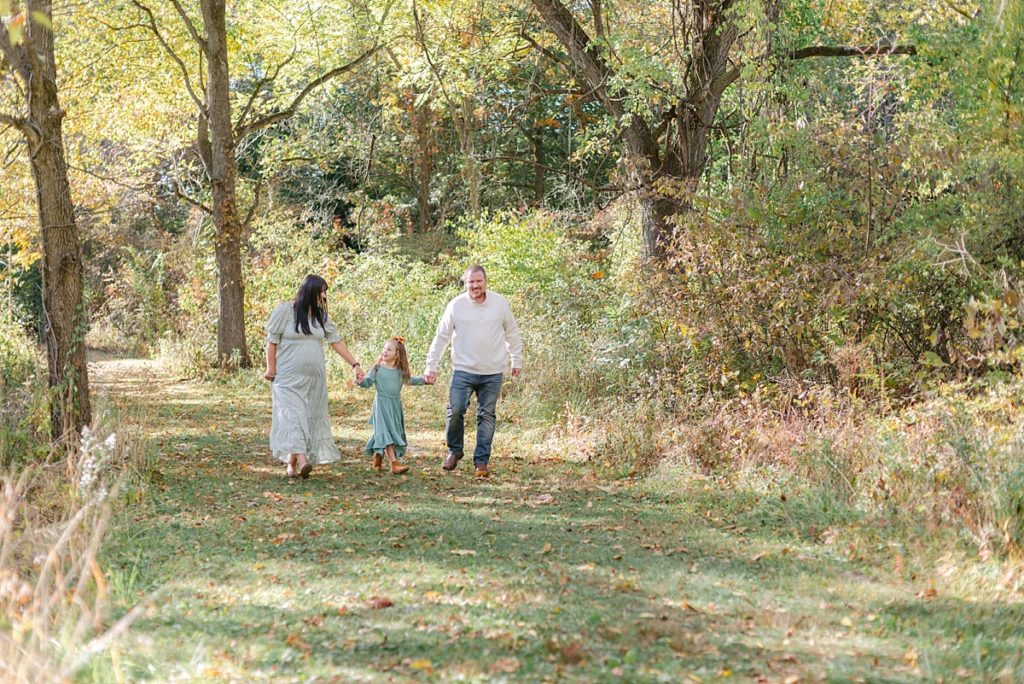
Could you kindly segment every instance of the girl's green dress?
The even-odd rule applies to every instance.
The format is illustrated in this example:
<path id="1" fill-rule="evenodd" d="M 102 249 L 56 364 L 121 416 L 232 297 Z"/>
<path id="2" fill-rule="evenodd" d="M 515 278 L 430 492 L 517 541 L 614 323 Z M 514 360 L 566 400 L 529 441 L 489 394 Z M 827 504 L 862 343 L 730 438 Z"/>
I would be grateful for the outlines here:
<path id="1" fill-rule="evenodd" d="M 394 369 L 381 366 L 374 366 L 359 385 L 367 388 L 376 385 L 376 393 L 372 407 L 369 422 L 373 427 L 373 433 L 366 445 L 364 450 L 367 455 L 382 454 L 388 445 L 394 445 L 395 458 L 401 458 L 406 451 L 407 443 L 404 422 L 404 416 L 400 395 L 403 385 L 401 373 L 398 369 Z M 410 380 L 411 385 L 426 385 L 422 376 L 413 376 Z"/>

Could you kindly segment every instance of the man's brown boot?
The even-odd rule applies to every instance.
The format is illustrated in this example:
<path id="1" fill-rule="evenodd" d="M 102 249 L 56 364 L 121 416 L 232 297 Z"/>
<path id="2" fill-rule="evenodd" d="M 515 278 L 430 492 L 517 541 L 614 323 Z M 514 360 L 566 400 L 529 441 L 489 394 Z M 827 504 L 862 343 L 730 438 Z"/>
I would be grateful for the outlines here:
<path id="1" fill-rule="evenodd" d="M 449 453 L 442 466 L 443 470 L 451 471 L 455 469 L 463 456 L 463 454 L 459 453 Z"/>
<path id="2" fill-rule="evenodd" d="M 475 477 L 478 479 L 485 479 L 490 477 L 490 473 L 486 465 L 481 467 L 477 467 L 475 471 Z"/>

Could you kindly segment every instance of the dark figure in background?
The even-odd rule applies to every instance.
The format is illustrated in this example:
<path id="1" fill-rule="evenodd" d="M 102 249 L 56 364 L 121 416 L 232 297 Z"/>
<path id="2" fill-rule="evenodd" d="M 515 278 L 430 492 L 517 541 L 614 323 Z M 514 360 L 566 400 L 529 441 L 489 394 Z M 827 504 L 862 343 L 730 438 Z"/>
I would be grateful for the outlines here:
<path id="1" fill-rule="evenodd" d="M 331 220 L 331 238 L 333 246 L 337 249 L 342 249 L 358 253 L 362 253 L 362 247 L 360 242 L 353 230 L 354 227 L 350 219 L 350 207 L 346 205 L 337 205 Z"/>

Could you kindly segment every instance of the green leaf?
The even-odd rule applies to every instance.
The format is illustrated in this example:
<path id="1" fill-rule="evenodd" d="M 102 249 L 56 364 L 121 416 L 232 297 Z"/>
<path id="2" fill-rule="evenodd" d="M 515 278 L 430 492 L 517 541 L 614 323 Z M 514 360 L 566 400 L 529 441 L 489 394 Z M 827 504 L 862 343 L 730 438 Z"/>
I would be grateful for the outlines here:
<path id="1" fill-rule="evenodd" d="M 52 22 L 50 18 L 46 13 L 39 11 L 33 11 L 31 14 L 33 20 L 40 25 L 51 31 L 52 31 Z M 4 0 L 0 0 L 1 3 Z"/>
<path id="2" fill-rule="evenodd" d="M 922 363 L 927 366 L 938 368 L 947 366 L 948 364 L 941 359 L 935 352 L 928 351 L 923 354 Z"/>
<path id="3" fill-rule="evenodd" d="M 0 0 L 0 16 L 5 16 L 10 14 L 12 5 L 12 0 Z"/>
<path id="4" fill-rule="evenodd" d="M 19 45 L 22 43 L 24 31 L 24 22 L 9 25 L 8 30 L 10 45 L 15 46 Z"/>

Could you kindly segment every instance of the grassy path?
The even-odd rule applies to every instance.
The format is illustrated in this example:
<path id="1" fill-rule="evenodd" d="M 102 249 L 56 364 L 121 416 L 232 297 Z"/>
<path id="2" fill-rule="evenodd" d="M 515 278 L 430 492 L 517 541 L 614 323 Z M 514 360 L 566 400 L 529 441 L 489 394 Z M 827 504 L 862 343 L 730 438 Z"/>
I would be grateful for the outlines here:
<path id="1" fill-rule="evenodd" d="M 265 387 L 242 380 L 230 386 L 178 381 L 147 361 L 107 361 L 94 364 L 94 383 L 114 401 L 140 407 L 158 460 L 154 483 L 116 529 L 105 557 L 121 607 L 160 587 L 159 600 L 118 648 L 117 657 L 85 677 L 103 681 L 260 681 L 293 682 L 418 681 L 919 681 L 937 671 L 970 675 L 984 671 L 984 657 L 1011 658 L 1021 639 L 1008 625 L 1021 624 L 1019 609 L 917 596 L 922 587 L 884 562 L 853 553 L 846 545 L 802 537 L 774 522 L 788 515 L 753 501 L 665 494 L 649 481 L 601 482 L 580 465 L 506 455 L 517 427 L 500 424 L 493 481 L 475 482 L 466 466 L 451 475 L 440 470 L 443 387 L 407 391 L 412 469 L 406 477 L 375 476 L 360 455 L 370 394 L 354 388 L 338 388 L 330 403 L 343 460 L 305 481 L 287 480 L 265 450 L 270 401 Z M 972 664 L 969 653 L 983 637 L 986 654 Z"/>

